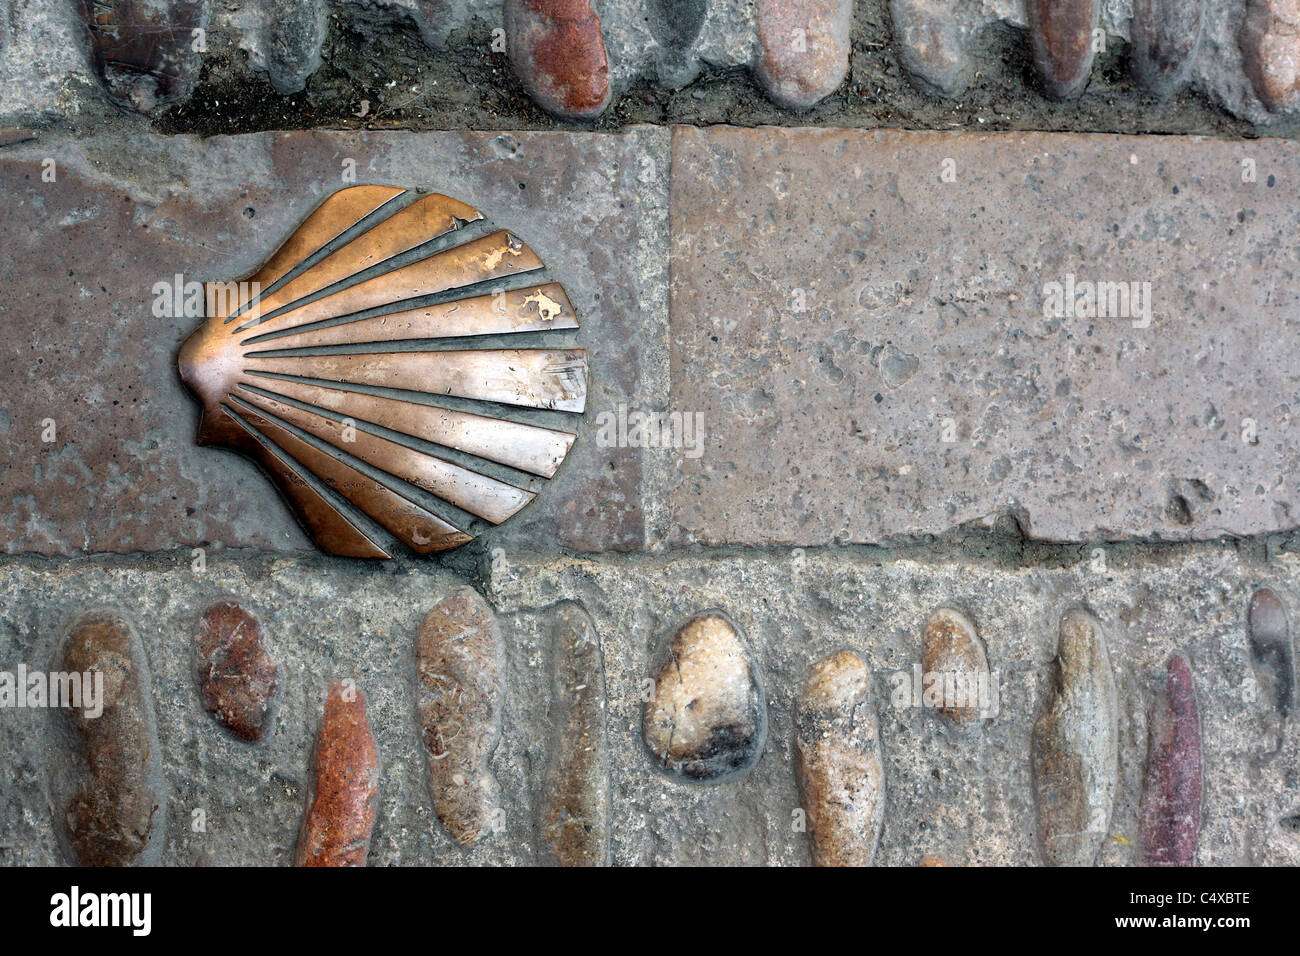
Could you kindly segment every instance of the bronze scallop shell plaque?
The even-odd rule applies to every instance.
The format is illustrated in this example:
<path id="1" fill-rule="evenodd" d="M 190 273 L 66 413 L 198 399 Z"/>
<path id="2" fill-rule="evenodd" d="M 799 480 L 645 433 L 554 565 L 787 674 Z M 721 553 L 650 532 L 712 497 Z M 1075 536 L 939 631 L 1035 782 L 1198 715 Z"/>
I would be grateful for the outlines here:
<path id="1" fill-rule="evenodd" d="M 224 446 L 250 457 L 267 472 L 318 546 L 333 555 L 390 558 L 374 524 L 422 555 L 471 541 L 476 526 L 502 523 L 528 504 L 538 492 L 529 488 L 554 475 L 576 437 L 562 422 L 583 412 L 586 398 L 586 352 L 576 348 L 524 346 L 547 332 L 579 328 L 573 308 L 559 283 L 530 281 L 545 266 L 531 248 L 509 230 L 490 231 L 479 211 L 453 198 L 370 184 L 343 189 L 326 198 L 259 271 L 242 283 L 206 283 L 206 320 L 179 349 L 180 376 L 202 405 L 198 444 Z M 472 347 L 486 335 L 494 347 Z"/>

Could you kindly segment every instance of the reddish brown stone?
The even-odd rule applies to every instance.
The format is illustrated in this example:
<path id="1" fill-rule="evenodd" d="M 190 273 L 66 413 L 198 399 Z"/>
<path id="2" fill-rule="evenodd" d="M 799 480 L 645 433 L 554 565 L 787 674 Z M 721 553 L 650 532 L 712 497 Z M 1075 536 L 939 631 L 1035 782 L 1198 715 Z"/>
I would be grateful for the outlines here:
<path id="1" fill-rule="evenodd" d="M 1097 0 L 1027 0 L 1026 7 L 1035 65 L 1050 97 L 1066 100 L 1080 92 L 1088 80 L 1095 54 L 1093 32 L 1098 26 L 1099 6 Z"/>
<path id="2" fill-rule="evenodd" d="M 280 669 L 263 646 L 258 619 L 233 601 L 221 601 L 211 606 L 202 617 L 196 643 L 196 675 L 204 708 L 220 723 L 241 740 L 257 743 L 269 736 L 273 729 L 281 686 Z"/>
<path id="3" fill-rule="evenodd" d="M 756 0 L 758 46 L 753 67 L 755 76 L 776 103 L 790 110 L 807 110 L 833 92 L 842 84 L 848 70 L 852 21 L 852 0 Z"/>
<path id="4" fill-rule="evenodd" d="M 85 749 L 77 789 L 63 812 L 67 839 L 77 862 L 86 866 L 153 865 L 161 851 L 164 831 L 165 799 L 149 676 L 142 647 L 131 626 L 121 617 L 109 611 L 95 611 L 80 618 L 72 627 L 60 668 L 63 672 L 102 675 L 102 714 L 75 707 L 68 710 L 71 727 Z"/>
<path id="5" fill-rule="evenodd" d="M 1202 0 L 1135 0 L 1131 32 L 1133 67 L 1135 75 L 1145 87 L 1158 95 L 1167 95 L 1182 85 L 1198 50 L 1203 26 Z"/>
<path id="6" fill-rule="evenodd" d="M 609 71 L 600 22 L 587 0 L 506 0 L 504 9 L 508 52 L 516 72 L 532 97 L 546 111 L 562 118 L 591 119 L 603 112 L 610 100 Z"/>
<path id="7" fill-rule="evenodd" d="M 1249 0 L 1246 15 L 1239 38 L 1245 70 L 1259 98 L 1270 111 L 1283 110 L 1293 105 L 1300 91 L 1300 0 Z"/>
<path id="8" fill-rule="evenodd" d="M 1200 825 L 1202 790 L 1202 755 L 1198 708 L 1190 667 L 1185 657 L 1175 654 L 1167 664 L 1167 679 L 1158 697 L 1150 722 L 1146 777 L 1141 809 L 1141 848 L 1143 864 L 1149 866 L 1194 866 Z"/>
<path id="9" fill-rule="evenodd" d="M 943 857 L 936 855 L 927 855 L 921 859 L 919 866 L 928 868 L 935 867 L 949 867 L 950 865 Z"/>
<path id="10" fill-rule="evenodd" d="M 417 689 L 421 735 L 427 758 L 430 791 L 440 821 L 459 845 L 471 845 L 491 829 L 491 815 L 499 805 L 499 786 L 487 763 L 499 740 L 503 691 L 502 674 L 504 651 L 492 611 L 474 590 L 465 586 L 437 605 L 429 614 L 421 630 L 416 647 Z"/>
<path id="11" fill-rule="evenodd" d="M 330 687 L 315 749 L 314 786 L 298 842 L 295 864 L 299 866 L 341 867 L 365 865 L 376 812 L 380 774 L 377 749 L 369 725 L 364 694 L 337 681 Z"/>
<path id="12" fill-rule="evenodd" d="M 196 78 L 200 55 L 194 48 L 194 31 L 207 23 L 205 4 L 193 0 L 173 0 L 167 4 L 146 0 L 80 0 L 81 13 L 89 35 L 93 67 L 103 82 L 110 98 L 121 105 L 147 112 L 188 95 Z"/>

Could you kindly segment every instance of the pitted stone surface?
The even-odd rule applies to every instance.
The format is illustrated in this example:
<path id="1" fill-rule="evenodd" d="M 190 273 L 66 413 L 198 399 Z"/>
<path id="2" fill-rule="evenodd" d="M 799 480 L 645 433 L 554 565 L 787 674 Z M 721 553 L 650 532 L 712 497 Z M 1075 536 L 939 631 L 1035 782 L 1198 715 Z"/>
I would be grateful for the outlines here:
<path id="1" fill-rule="evenodd" d="M 354 162 L 359 182 L 419 184 L 463 198 L 528 241 L 564 286 L 581 319 L 578 344 L 587 349 L 593 380 L 575 448 L 540 500 L 488 537 L 488 546 L 543 535 L 576 550 L 633 549 L 643 546 L 642 448 L 603 446 L 593 439 L 597 415 L 641 400 L 646 362 L 662 344 L 665 313 L 667 132 L 643 130 L 618 136 L 484 133 L 402 134 L 295 133 L 209 139 L 145 136 L 80 140 L 45 136 L 0 152 L 0 184 L 10 208 L 0 227 L 0 242 L 11 253 L 0 267 L 0 281 L 13 292 L 0 306 L 0 321 L 12 332 L 0 348 L 0 370 L 9 384 L 0 403 L 0 541 L 6 553 L 132 552 L 198 546 L 301 548 L 309 545 L 287 509 L 251 465 L 230 454 L 193 445 L 197 410 L 175 375 L 175 349 L 201 319 L 171 316 L 159 303 L 155 284 L 241 278 L 254 270 L 325 196 L 343 185 Z M 55 182 L 42 180 L 46 157 L 54 162 Z"/>
<path id="2" fill-rule="evenodd" d="M 1199 140 L 1007 134 L 994 136 L 677 128 L 673 142 L 671 381 L 674 406 L 702 414 L 707 438 L 699 458 L 675 455 L 670 543 L 789 545 L 877 542 L 1014 519 L 1029 538 L 1062 541 L 1148 537 L 1183 541 L 1293 529 L 1300 509 L 1292 476 L 1300 469 L 1291 403 L 1300 375 L 1287 353 L 1268 344 L 1296 340 L 1300 321 L 1277 289 L 1295 285 L 1300 270 L 1274 250 L 1292 248 L 1300 207 L 1280 200 L 1300 178 L 1300 160 L 1287 143 L 1236 144 Z M 1121 283 L 1132 297 L 1126 309 L 1117 289 L 1089 308 L 1084 283 Z M 1075 314 L 1060 315 L 1071 282 L 1077 282 Z M 1098 195 L 1124 194 L 1124 206 L 1097 206 Z"/>

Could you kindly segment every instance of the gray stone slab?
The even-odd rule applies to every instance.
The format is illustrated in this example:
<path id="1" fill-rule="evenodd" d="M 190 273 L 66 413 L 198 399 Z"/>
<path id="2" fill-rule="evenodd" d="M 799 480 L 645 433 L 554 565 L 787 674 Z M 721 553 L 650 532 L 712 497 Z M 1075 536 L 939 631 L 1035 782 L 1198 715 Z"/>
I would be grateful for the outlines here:
<path id="1" fill-rule="evenodd" d="M 1300 333 L 1295 245 L 1300 209 L 1290 199 L 1300 178 L 1300 154 L 1287 142 L 1031 134 L 979 135 L 678 127 L 673 142 L 671 396 L 675 410 L 702 414 L 708 438 L 700 458 L 677 454 L 675 483 L 667 495 L 673 544 L 815 545 L 932 535 L 1011 514 L 1029 537 L 1060 542 L 1135 537 L 1186 540 L 1290 530 L 1298 524 L 1295 476 L 1300 460 L 1293 432 L 1300 377 L 1290 346 Z M 1107 316 L 1054 315 L 1053 283 L 1066 284 L 1138 283 L 1131 302 L 1102 297 Z"/>
<path id="2" fill-rule="evenodd" d="M 662 366 L 666 323 L 667 130 L 640 129 L 617 135 L 431 133 L 427 134 L 293 133 L 207 139 L 127 135 L 82 139 L 44 137 L 0 152 L 0 180 L 9 206 L 0 233 L 7 255 L 0 277 L 9 292 L 0 308 L 6 334 L 0 356 L 6 386 L 0 404 L 0 536 L 5 553 L 134 552 L 203 545 L 284 549 L 308 544 L 288 511 L 253 466 L 233 454 L 192 444 L 198 411 L 174 372 L 176 349 L 199 319 L 154 316 L 154 285 L 158 282 L 241 279 L 258 267 L 322 199 L 351 180 L 415 186 L 439 190 L 476 206 L 497 226 L 514 230 L 539 253 L 554 278 L 563 283 L 583 323 L 575 341 L 590 351 L 591 392 L 574 451 L 539 500 L 497 533 L 502 541 L 547 539 L 580 551 L 642 547 L 641 449 L 600 446 L 587 423 L 639 393 L 643 366 Z M 49 159 L 56 181 L 42 179 Z"/>

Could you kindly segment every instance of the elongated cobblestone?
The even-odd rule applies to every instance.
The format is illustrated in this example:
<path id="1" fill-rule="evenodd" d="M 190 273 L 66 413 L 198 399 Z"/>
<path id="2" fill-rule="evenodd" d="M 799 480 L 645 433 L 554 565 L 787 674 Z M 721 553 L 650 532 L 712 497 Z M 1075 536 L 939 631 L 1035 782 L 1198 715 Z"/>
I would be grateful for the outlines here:
<path id="1" fill-rule="evenodd" d="M 341 681 L 330 686 L 314 750 L 313 782 L 296 852 L 295 865 L 306 867 L 361 867 L 366 863 L 377 810 L 380 774 L 378 753 L 368 720 L 366 701 L 361 691 Z"/>
<path id="2" fill-rule="evenodd" d="M 1117 692 L 1102 627 L 1089 612 L 1075 607 L 1061 617 L 1058 653 L 1049 699 L 1034 725 L 1032 741 L 1033 776 L 1037 799 L 1039 837 L 1045 863 L 1055 866 L 1092 866 L 1108 831 L 1118 778 Z"/>
<path id="3" fill-rule="evenodd" d="M 600 638 L 583 606 L 575 602 L 566 602 L 553 609 L 551 626 L 552 654 L 551 744 L 542 802 L 541 823 L 544 860 L 560 866 L 602 866 L 608 863 L 610 827 L 610 764 L 607 739 L 604 661 Z"/>
<path id="4" fill-rule="evenodd" d="M 796 773 L 807 821 L 813 863 L 819 866 L 869 866 L 873 860 L 884 819 L 885 787 L 877 721 L 870 697 L 871 675 L 857 656 L 844 651 L 814 665 L 797 704 L 795 719 L 795 751 Z"/>
<path id="5" fill-rule="evenodd" d="M 439 819 L 453 839 L 462 846 L 473 844 L 492 830 L 494 811 L 500 806 L 499 785 L 487 762 L 500 739 L 504 689 L 502 679 L 503 653 L 501 638 L 492 610 L 472 588 L 461 588 L 433 608 L 422 626 L 415 649 L 420 730 L 427 763 L 429 787 Z"/>
<path id="6" fill-rule="evenodd" d="M 98 610 L 82 615 L 72 626 L 60 661 L 63 673 L 80 675 L 83 699 L 66 711 L 74 742 L 83 759 L 68 776 L 55 781 L 55 790 L 72 787 L 70 798 L 59 804 L 62 830 L 75 862 L 85 866 L 153 865 L 158 862 L 164 838 L 167 797 L 153 707 L 149 671 L 141 643 L 131 624 L 116 611 Z M 99 698 L 94 707 L 88 707 L 91 695 Z"/>
<path id="7" fill-rule="evenodd" d="M 1200 720 L 1192 671 L 1185 656 L 1175 655 L 1169 659 L 1165 678 L 1151 713 L 1145 783 L 1141 807 L 1142 863 L 1147 866 L 1188 867 L 1195 865 L 1201 822 L 1202 790 L 1202 756 Z"/>

